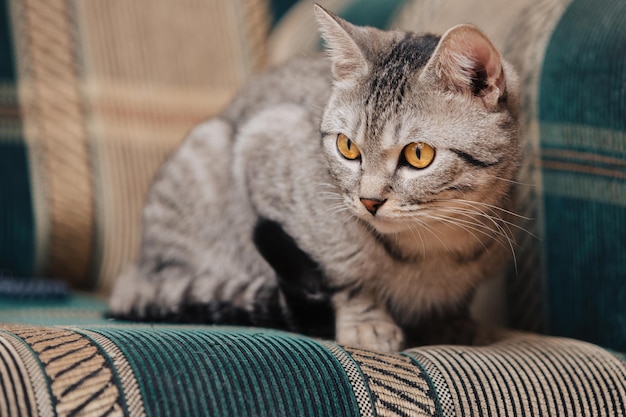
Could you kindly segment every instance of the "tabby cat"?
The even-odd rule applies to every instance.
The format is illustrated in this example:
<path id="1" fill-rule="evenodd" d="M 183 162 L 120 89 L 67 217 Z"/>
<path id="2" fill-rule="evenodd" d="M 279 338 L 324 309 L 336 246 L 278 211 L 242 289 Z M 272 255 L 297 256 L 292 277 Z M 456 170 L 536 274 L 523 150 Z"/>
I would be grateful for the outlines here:
<path id="1" fill-rule="evenodd" d="M 512 189 L 522 155 L 517 126 L 518 102 L 516 74 L 481 31 L 470 25 L 458 25 L 439 36 L 355 26 L 315 5 L 315 12 L 328 55 L 302 56 L 252 81 L 221 115 L 197 126 L 160 170 L 152 186 L 144 209 L 142 246 L 139 261 L 121 275 L 109 303 L 113 318 L 270 326 L 322 337 L 334 337 L 339 343 L 382 351 L 396 351 L 406 344 L 429 342 L 427 335 L 463 318 L 474 290 L 480 282 L 498 273 L 514 256 L 512 238 L 515 216 L 512 210 Z"/>

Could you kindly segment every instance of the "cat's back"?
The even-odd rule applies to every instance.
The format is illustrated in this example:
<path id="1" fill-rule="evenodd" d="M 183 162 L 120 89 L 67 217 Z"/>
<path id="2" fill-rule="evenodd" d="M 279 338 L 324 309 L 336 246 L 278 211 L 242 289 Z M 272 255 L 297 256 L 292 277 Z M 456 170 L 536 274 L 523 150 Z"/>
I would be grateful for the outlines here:
<path id="1" fill-rule="evenodd" d="M 239 93 L 231 103 L 224 111 L 221 116 L 235 126 L 241 125 L 260 111 L 272 106 L 289 103 L 300 105 L 310 112 L 315 121 L 319 120 L 331 90 L 332 78 L 329 62 L 324 54 L 318 53 L 311 55 L 304 55 L 293 58 L 286 63 L 273 68 L 251 80 Z"/>

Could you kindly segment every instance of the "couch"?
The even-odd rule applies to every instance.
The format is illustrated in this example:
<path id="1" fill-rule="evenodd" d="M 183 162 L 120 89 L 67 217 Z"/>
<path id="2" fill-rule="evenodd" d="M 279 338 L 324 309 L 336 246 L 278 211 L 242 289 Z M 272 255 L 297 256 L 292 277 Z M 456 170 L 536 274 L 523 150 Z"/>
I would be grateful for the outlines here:
<path id="1" fill-rule="evenodd" d="M 423 346 L 388 355 L 271 329 L 120 322 L 105 318 L 106 298 L 118 273 L 138 252 L 142 203 L 154 171 L 194 124 L 218 112 L 247 80 L 267 67 L 320 47 L 309 1 L 227 0 L 87 0 L 0 0 L 0 416 L 624 416 L 626 411 L 626 226 L 626 2 L 610 0 L 466 0 L 319 0 L 324 5 L 358 24 L 441 32 L 460 21 L 480 25 L 518 70 L 523 85 L 522 128 L 527 147 L 518 187 L 519 213 L 528 219 L 516 244 L 517 264 L 478 295 L 473 311 L 487 324 L 500 326 L 498 341 L 485 346 Z"/>

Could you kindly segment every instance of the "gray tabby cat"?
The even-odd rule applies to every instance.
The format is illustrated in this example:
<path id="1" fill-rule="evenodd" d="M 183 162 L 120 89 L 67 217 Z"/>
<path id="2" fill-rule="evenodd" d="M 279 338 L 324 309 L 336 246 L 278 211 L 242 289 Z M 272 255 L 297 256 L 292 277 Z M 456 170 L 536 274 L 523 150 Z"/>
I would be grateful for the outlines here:
<path id="1" fill-rule="evenodd" d="M 339 343 L 383 351 L 395 351 L 405 345 L 439 340 L 420 337 L 465 315 L 474 288 L 485 279 L 498 273 L 512 257 L 512 188 L 522 154 L 517 127 L 518 99 L 516 74 L 481 31 L 470 25 L 455 26 L 441 37 L 355 26 L 315 5 L 315 13 L 330 56 L 300 57 L 250 83 L 221 115 L 196 127 L 156 176 L 144 210 L 143 240 L 139 262 L 121 275 L 110 302 L 110 315 L 118 318 L 271 326 L 323 337 L 335 337 Z"/>

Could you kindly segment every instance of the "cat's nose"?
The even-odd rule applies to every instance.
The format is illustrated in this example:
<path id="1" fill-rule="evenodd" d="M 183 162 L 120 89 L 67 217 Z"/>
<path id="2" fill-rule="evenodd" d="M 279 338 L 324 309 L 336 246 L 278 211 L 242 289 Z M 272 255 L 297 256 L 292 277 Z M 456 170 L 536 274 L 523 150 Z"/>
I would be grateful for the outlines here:
<path id="1" fill-rule="evenodd" d="M 387 200 L 388 199 L 368 198 L 360 198 L 361 203 L 362 203 L 369 212 L 373 215 L 375 215 L 378 210 Z"/>

